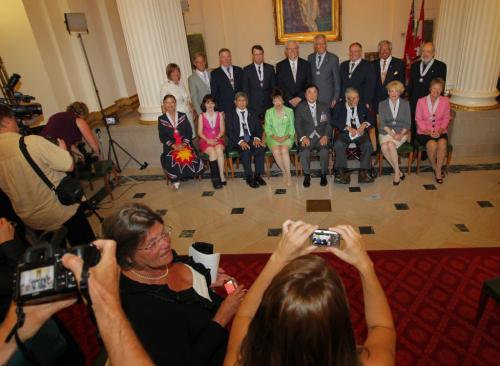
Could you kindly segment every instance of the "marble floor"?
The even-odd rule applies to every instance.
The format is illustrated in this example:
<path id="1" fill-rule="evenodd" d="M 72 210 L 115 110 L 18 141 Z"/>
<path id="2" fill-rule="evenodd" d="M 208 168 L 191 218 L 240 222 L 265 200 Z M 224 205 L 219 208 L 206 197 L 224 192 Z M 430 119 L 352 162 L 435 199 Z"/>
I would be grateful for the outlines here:
<path id="1" fill-rule="evenodd" d="M 98 213 L 104 217 L 126 202 L 140 202 L 150 206 L 164 216 L 165 221 L 173 227 L 173 247 L 183 255 L 195 240 L 214 243 L 217 251 L 223 253 L 254 253 L 271 252 L 277 243 L 280 226 L 285 219 L 299 220 L 319 224 L 321 228 L 341 224 L 351 224 L 362 233 L 368 250 L 500 246 L 500 164 L 489 161 L 484 164 L 475 164 L 471 161 L 458 162 L 471 165 L 453 165 L 443 185 L 436 184 L 430 172 L 413 173 L 397 187 L 392 186 L 392 175 L 383 175 L 370 184 L 357 184 L 357 173 L 352 173 L 350 186 L 333 184 L 333 177 L 329 177 L 329 184 L 325 187 L 319 186 L 319 178 L 313 178 L 309 188 L 303 188 L 301 178 L 295 178 L 293 187 L 285 187 L 281 177 L 266 178 L 267 186 L 252 190 L 240 177 L 228 181 L 227 187 L 214 191 L 209 179 L 184 182 L 176 193 L 163 180 L 160 169 L 149 168 L 143 171 L 128 169 L 121 175 L 134 177 L 136 181 L 118 185 L 113 191 L 114 201 L 108 195 L 102 199 Z M 307 200 L 331 200 L 331 212 L 306 212 Z M 100 224 L 93 214 L 90 219 L 96 233 L 100 233 Z"/>

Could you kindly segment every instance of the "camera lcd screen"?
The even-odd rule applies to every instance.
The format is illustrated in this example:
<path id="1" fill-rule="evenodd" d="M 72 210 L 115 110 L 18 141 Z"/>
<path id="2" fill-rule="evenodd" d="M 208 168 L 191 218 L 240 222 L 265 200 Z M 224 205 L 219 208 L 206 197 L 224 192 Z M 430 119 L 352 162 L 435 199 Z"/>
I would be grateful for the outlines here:
<path id="1" fill-rule="evenodd" d="M 339 237 L 338 233 L 325 230 L 317 230 L 312 234 L 311 238 L 311 242 L 313 245 L 320 246 L 334 246 L 338 247 L 339 241 Z"/>
<path id="2" fill-rule="evenodd" d="M 21 272 L 20 277 L 20 295 L 22 296 L 49 290 L 52 290 L 54 287 L 54 266 L 47 266 Z"/>

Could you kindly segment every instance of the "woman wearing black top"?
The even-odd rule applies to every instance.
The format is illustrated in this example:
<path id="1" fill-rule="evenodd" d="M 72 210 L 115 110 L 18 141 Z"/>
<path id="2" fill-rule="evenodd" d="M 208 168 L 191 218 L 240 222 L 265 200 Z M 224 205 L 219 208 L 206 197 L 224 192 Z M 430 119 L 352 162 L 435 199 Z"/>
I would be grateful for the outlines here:
<path id="1" fill-rule="evenodd" d="M 140 204 L 128 204 L 104 221 L 103 230 L 105 237 L 117 241 L 117 260 L 122 270 L 120 287 L 123 308 L 136 333 L 155 364 L 160 365 L 221 365 L 224 358 L 228 335 L 225 327 L 234 315 L 243 297 L 244 292 L 241 286 L 223 301 L 210 288 L 210 272 L 189 257 L 181 258 L 171 248 L 171 228 L 164 225 L 162 218 L 148 207 Z M 212 286 L 222 285 L 229 277 L 221 272 Z"/>

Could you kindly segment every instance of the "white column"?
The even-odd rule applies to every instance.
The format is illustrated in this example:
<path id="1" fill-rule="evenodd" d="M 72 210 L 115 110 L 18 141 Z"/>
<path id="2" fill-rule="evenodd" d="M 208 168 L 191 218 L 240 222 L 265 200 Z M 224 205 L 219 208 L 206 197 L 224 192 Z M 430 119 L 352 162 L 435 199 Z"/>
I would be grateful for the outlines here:
<path id="1" fill-rule="evenodd" d="M 452 91 L 451 102 L 459 108 L 475 110 L 493 108 L 497 105 L 496 98 L 499 93 L 496 88 L 500 66 L 500 0 L 468 0 L 465 12 L 465 24 L 463 38 L 459 41 L 463 51 L 458 63 L 459 68 L 456 86 Z"/>
<path id="2" fill-rule="evenodd" d="M 189 74 L 190 64 L 185 29 L 183 23 L 182 13 L 179 0 L 116 0 L 124 33 L 140 104 L 139 112 L 143 121 L 156 121 L 161 112 L 160 89 L 161 85 L 166 79 L 165 69 L 168 63 L 175 62 L 181 67 L 182 78 L 185 83 Z"/>
<path id="3" fill-rule="evenodd" d="M 463 39 L 466 7 L 467 0 L 440 0 L 439 15 L 437 21 L 437 26 L 435 39 L 436 59 L 445 62 L 447 66 L 446 91 L 455 88 L 458 75 L 459 63 L 457 62 L 460 58 L 463 49 L 460 45 Z"/>

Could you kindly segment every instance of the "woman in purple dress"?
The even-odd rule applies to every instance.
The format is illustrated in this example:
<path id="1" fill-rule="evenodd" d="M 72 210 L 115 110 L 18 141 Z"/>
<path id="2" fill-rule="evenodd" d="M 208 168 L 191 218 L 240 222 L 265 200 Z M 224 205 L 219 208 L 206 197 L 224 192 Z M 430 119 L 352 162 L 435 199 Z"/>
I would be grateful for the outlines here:
<path id="1" fill-rule="evenodd" d="M 216 106 L 216 102 L 213 96 L 209 94 L 203 98 L 201 106 L 202 113 L 199 115 L 198 126 L 199 146 L 201 151 L 209 156 L 210 169 L 212 182 L 215 189 L 220 189 L 222 186 L 227 184 L 224 175 L 224 141 L 223 137 L 225 133 L 224 117 L 222 113 L 215 111 Z"/>

